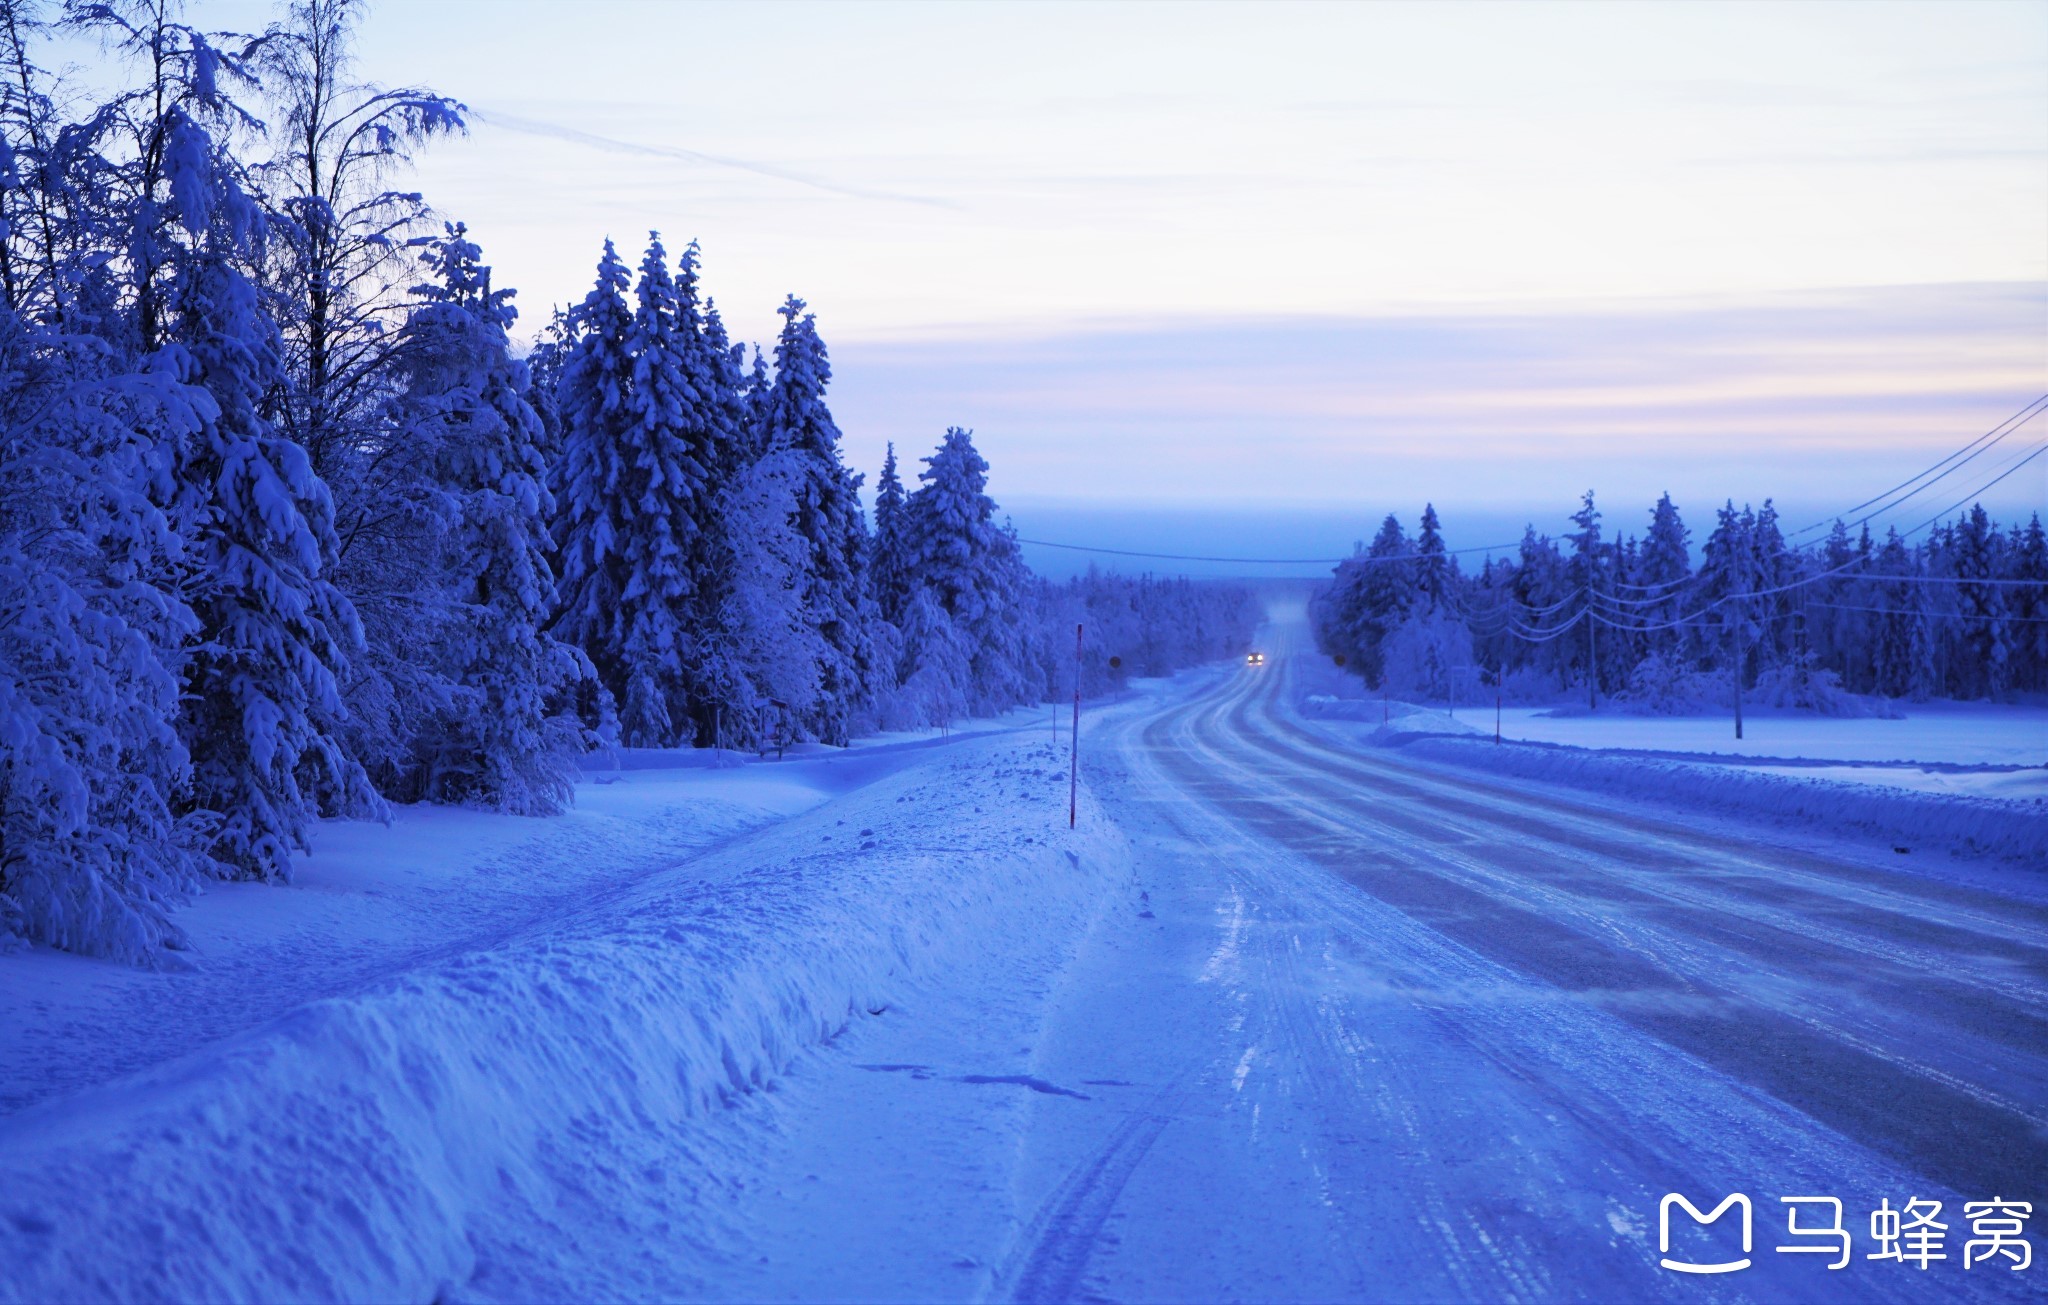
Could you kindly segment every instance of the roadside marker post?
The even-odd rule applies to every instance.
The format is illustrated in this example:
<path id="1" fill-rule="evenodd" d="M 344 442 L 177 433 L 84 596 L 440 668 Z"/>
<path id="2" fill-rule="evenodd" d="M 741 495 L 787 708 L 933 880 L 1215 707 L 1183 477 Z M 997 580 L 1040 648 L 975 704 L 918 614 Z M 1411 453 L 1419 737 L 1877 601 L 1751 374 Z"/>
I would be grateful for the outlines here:
<path id="1" fill-rule="evenodd" d="M 1073 710 L 1070 757 L 1070 829 L 1074 828 L 1076 823 L 1078 782 L 1078 726 L 1081 704 L 1082 643 L 1083 624 L 1077 622 Z"/>

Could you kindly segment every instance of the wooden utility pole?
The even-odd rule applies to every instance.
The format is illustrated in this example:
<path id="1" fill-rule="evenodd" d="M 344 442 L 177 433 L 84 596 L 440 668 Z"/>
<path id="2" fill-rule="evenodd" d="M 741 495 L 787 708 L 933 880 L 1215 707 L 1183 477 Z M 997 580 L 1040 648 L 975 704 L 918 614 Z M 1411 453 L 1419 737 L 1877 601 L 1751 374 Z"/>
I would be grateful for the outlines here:
<path id="1" fill-rule="evenodd" d="M 1589 588 L 1585 616 L 1588 633 L 1588 675 L 1589 711 L 1597 711 L 1597 646 L 1594 614 L 1591 592 Z"/>
<path id="2" fill-rule="evenodd" d="M 1739 634 L 1732 639 L 1735 649 L 1731 671 L 1734 699 L 1734 718 L 1735 738 L 1740 741 L 1743 737 L 1742 687 L 1744 652 Z"/>
<path id="3" fill-rule="evenodd" d="M 1078 726 L 1081 703 L 1082 637 L 1083 625 L 1077 622 L 1073 710 L 1070 758 L 1070 829 L 1075 828 L 1077 813 L 1078 771 Z"/>

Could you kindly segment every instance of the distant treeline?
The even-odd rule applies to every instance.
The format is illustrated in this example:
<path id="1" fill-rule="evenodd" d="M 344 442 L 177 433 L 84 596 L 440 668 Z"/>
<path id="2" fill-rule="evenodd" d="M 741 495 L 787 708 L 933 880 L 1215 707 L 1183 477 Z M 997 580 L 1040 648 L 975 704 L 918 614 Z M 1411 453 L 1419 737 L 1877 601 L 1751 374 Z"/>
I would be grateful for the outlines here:
<path id="1" fill-rule="evenodd" d="M 1414 538 L 1389 514 L 1372 542 L 1340 565 L 1310 607 L 1319 644 L 1375 687 L 1435 700 L 1504 694 L 1521 701 L 1616 694 L 1637 711 L 1678 710 L 1751 692 L 1768 702 L 1827 711 L 1861 710 L 1844 697 L 1997 699 L 2048 691 L 2048 546 L 2038 512 L 2023 525 L 2000 526 L 1979 506 L 1910 540 L 1891 529 L 1881 539 L 1839 521 L 1811 543 L 1788 542 L 1769 500 L 1759 510 L 1723 505 L 1694 565 L 1689 532 L 1668 494 L 1655 505 L 1643 535 L 1606 538 L 1590 491 L 1573 519 L 1578 529 L 1558 540 L 1528 530 L 1515 557 L 1487 559 L 1472 573 L 1446 552 L 1434 507 L 1426 507 Z"/>

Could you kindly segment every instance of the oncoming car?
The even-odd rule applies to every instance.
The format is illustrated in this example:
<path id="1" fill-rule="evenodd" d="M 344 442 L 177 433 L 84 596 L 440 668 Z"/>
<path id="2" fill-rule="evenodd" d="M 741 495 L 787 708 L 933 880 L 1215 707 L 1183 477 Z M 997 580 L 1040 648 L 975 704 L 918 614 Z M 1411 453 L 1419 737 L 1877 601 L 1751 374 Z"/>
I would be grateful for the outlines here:
<path id="1" fill-rule="evenodd" d="M 1264 653 L 1255 651 L 1248 654 L 1247 659 L 1247 665 L 1258 666 L 1265 664 L 1266 659 Z"/>

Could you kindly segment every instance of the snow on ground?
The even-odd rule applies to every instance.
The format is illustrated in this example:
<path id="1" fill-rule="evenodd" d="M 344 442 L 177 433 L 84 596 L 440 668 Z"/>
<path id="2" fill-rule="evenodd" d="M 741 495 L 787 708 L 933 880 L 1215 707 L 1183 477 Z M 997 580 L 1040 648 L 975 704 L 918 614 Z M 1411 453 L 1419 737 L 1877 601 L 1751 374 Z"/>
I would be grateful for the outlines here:
<path id="1" fill-rule="evenodd" d="M 290 889 L 256 884 L 215 884 L 179 916 L 195 947 L 191 971 L 167 976 L 38 948 L 0 954 L 0 1116 L 49 1096 L 103 1082 L 254 1026 L 313 999 L 345 995 L 391 975 L 602 906 L 654 874 L 674 876 L 687 860 L 736 836 L 810 808 L 904 766 L 916 764 L 948 740 L 935 730 L 878 736 L 848 750 L 808 748 L 776 763 L 692 750 L 629 749 L 591 761 L 571 810 L 557 819 L 526 819 L 446 807 L 399 808 L 391 824 L 333 820 L 318 827 L 312 854 L 298 856 Z M 976 735 L 1036 730 L 1039 713 L 974 722 Z"/>
<path id="2" fill-rule="evenodd" d="M 380 979 L 579 912 L 723 839 L 814 806 L 830 796 L 820 767 L 792 765 L 723 770 L 659 770 L 596 776 L 579 785 L 575 809 L 556 819 L 527 819 L 442 807 L 400 808 L 390 826 L 367 822 L 327 822 L 317 830 L 314 852 L 296 859 L 294 884 L 287 888 L 248 883 L 215 885 L 178 916 L 196 947 L 190 972 L 161 974 L 38 948 L 0 956 L 0 1114 L 164 1060 L 275 1017 L 307 1001 L 350 993 Z"/>
<path id="3" fill-rule="evenodd" d="M 1577 708 L 1435 708 L 1365 697 L 1357 682 L 1318 665 L 1306 671 L 1299 716 L 1323 731 L 1362 744 L 1406 749 L 1412 756 L 1684 805 L 1776 818 L 1917 844 L 1925 841 L 2038 861 L 2048 856 L 2048 708 L 2035 705 L 1937 703 L 1914 706 L 1905 719 L 1841 719 L 1778 710 L 1745 717 L 1744 739 L 1734 739 L 1731 717 L 1657 717 L 1596 713 Z"/>
<path id="4" fill-rule="evenodd" d="M 2048 708 L 1984 703 L 1937 703 L 1916 707 L 1906 719 L 1840 719 L 1785 712 L 1745 717 L 1744 739 L 1735 740 L 1730 717 L 1650 717 L 1560 712 L 1553 708 L 1503 708 L 1498 714 L 1499 731 L 1505 740 L 1625 756 L 1740 768 L 1750 773 L 1941 794 L 2011 800 L 2048 800 Z M 1393 707 L 1401 731 L 1492 736 L 1497 715 L 1481 707 L 1454 713 L 1397 703 Z M 1380 716 L 1380 703 L 1354 701 L 1306 708 L 1308 714 L 1368 719 Z"/>
<path id="5" fill-rule="evenodd" d="M 1717 757 L 1916 765 L 2048 767 L 2048 707 L 1981 703 L 1903 704 L 1904 720 L 1842 719 L 1787 712 L 1745 713 L 1744 738 L 1735 740 L 1731 716 L 1680 717 L 1562 714 L 1551 708 L 1510 707 L 1499 712 L 1505 737 L 1578 746 L 1696 754 Z M 1465 709 L 1459 717 L 1486 732 L 1493 727 L 1493 711 Z"/>
<path id="6" fill-rule="evenodd" d="M 1441 708 L 1368 697 L 1356 681 L 1321 684 L 1304 711 L 1311 715 L 1376 724 L 1398 718 L 1407 728 L 1492 735 L 1497 718 L 1503 738 L 1568 746 L 1687 756 L 1707 760 L 1938 768 L 1948 770 L 1993 768 L 2040 770 L 2048 766 L 2048 706 L 1945 702 L 1911 705 L 1905 719 L 1845 719 L 1782 711 L 1745 715 L 1743 739 L 1734 738 L 1731 716 L 1639 716 L 1543 707 L 1461 707 L 1449 714 Z"/>
<path id="7" fill-rule="evenodd" d="M 938 748 L 910 744 L 740 770 L 632 771 L 584 787 L 578 815 L 553 823 L 449 812 L 412 813 L 390 829 L 331 830 L 300 888 L 216 894 L 191 914 L 209 964 L 195 974 L 147 974 L 37 953 L 0 958 L 11 1030 L 29 1012 L 38 1054 L 6 1057 L 14 1090 L 40 1102 L 0 1119 L 0 1298 L 392 1298 L 670 1295 L 680 1263 L 715 1261 L 719 1211 L 756 1163 L 706 1123 L 726 1104 L 774 1088 L 796 1055 L 893 1008 L 957 966 L 1000 966 L 1010 952 L 1037 957 L 1083 930 L 1116 872 L 1115 836 L 1065 831 L 1066 768 L 1036 734 L 988 733 Z M 151 1044 L 126 1060 L 149 1067 L 77 1093 L 96 1055 L 59 1055 L 53 1032 L 111 1051 L 132 1036 Z M 460 899 L 518 877 L 543 883 L 514 909 L 453 913 Z M 330 931 L 354 961 L 319 970 L 317 939 Z M 693 858 L 708 836 L 789 816 Z M 287 990 L 249 1014 L 267 981 Z"/>

